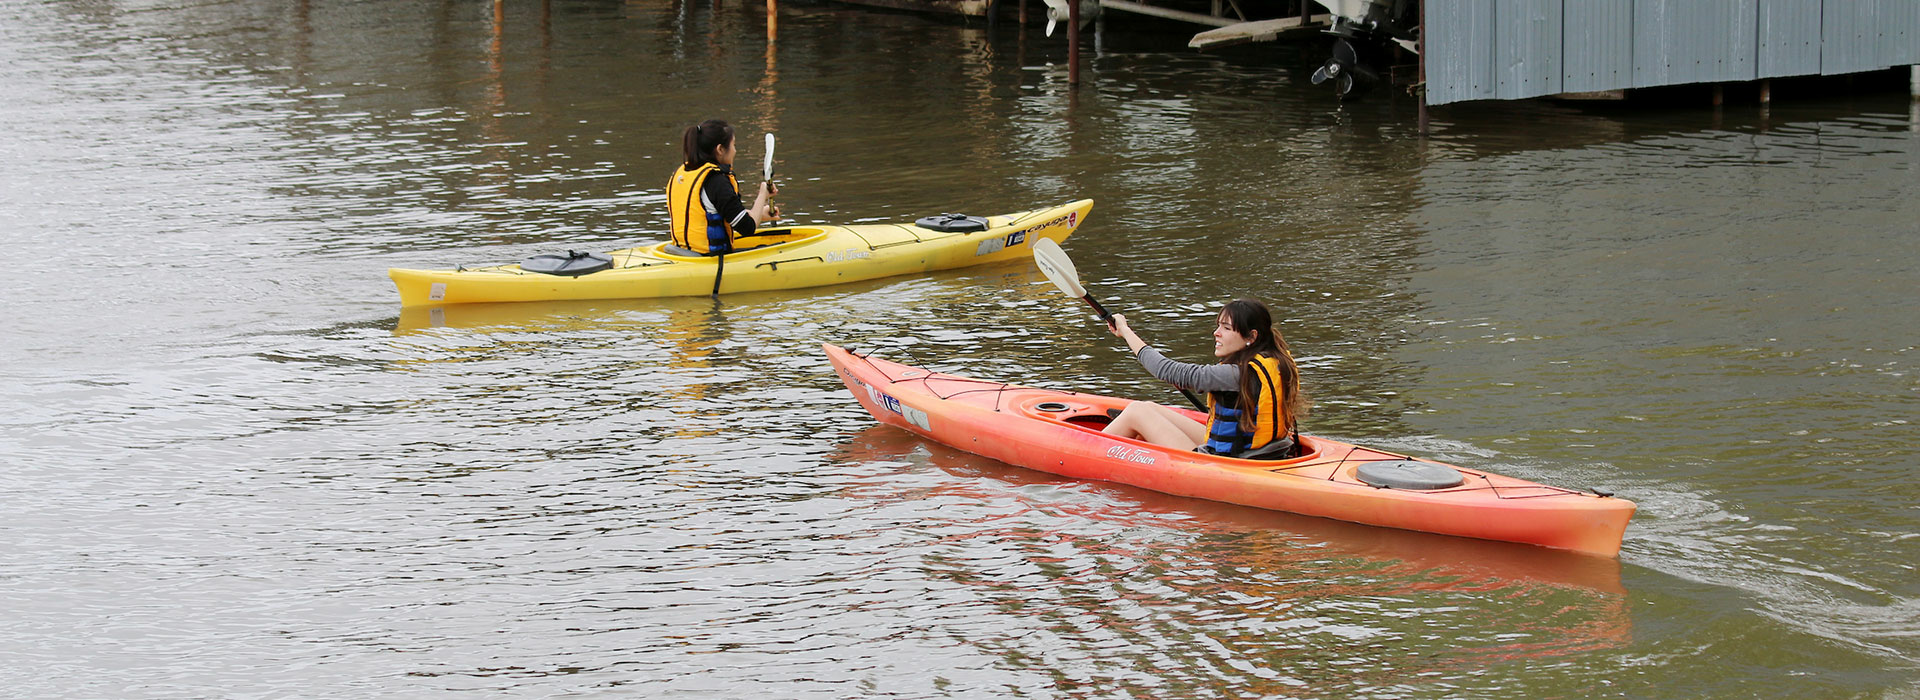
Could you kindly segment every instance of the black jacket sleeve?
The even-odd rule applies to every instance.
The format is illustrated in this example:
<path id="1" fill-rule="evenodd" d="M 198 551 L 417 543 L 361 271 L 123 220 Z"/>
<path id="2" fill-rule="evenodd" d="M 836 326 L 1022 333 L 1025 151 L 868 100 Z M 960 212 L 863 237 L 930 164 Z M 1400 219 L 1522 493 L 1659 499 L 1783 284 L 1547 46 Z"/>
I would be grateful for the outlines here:
<path id="1" fill-rule="evenodd" d="M 703 187 L 702 198 L 709 211 L 714 212 L 733 233 L 735 238 L 753 234 L 758 225 L 748 211 L 727 170 L 722 170 L 707 178 Z M 729 253 L 732 247 L 728 245 Z"/>

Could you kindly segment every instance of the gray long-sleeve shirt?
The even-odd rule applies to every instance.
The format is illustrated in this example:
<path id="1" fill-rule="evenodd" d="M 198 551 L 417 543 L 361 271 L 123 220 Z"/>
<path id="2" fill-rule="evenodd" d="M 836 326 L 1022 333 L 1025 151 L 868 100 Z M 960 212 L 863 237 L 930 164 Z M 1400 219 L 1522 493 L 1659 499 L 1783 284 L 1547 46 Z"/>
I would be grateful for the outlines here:
<path id="1" fill-rule="evenodd" d="M 1136 357 L 1148 372 L 1157 378 L 1191 390 L 1206 391 L 1234 392 L 1239 390 L 1240 369 L 1232 364 L 1218 364 L 1202 365 L 1182 362 L 1169 359 L 1151 346 L 1143 346 Z"/>

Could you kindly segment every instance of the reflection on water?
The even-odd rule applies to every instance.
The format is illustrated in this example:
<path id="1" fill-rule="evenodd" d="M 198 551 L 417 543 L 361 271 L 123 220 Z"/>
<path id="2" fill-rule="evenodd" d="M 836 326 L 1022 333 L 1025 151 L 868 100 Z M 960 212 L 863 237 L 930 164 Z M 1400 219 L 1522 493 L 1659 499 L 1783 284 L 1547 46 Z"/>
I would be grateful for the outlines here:
<path id="1" fill-rule="evenodd" d="M 857 463 L 875 461 L 908 471 L 901 478 L 930 466 L 947 476 L 914 491 L 874 490 L 884 509 L 939 509 L 943 521 L 960 522 L 923 561 L 930 575 L 970 586 L 1009 613 L 1033 610 L 1037 630 L 1065 649 L 1035 663 L 1036 671 L 1074 667 L 1070 657 L 1101 658 L 1101 648 L 1118 643 L 1152 646 L 1158 658 L 1101 670 L 1121 687 L 1185 694 L 1210 685 L 1208 670 L 1219 664 L 1256 673 L 1242 691 L 1266 695 L 1336 680 L 1360 689 L 1443 687 L 1488 666 L 1511 663 L 1542 664 L 1629 644 L 1631 623 L 1616 561 L 1528 547 L 1384 529 L 1169 496 L 1122 486 L 1074 482 L 961 453 L 890 427 L 874 426 L 851 436 L 838 457 Z M 1019 662 L 1021 647 L 996 639 L 967 641 Z M 1384 644 L 1406 652 L 1382 659 L 1368 651 Z M 993 506 L 1013 498 L 1023 507 Z M 1066 672 L 1062 681 L 1087 681 Z M 1594 677 L 1575 682 L 1592 688 Z M 1356 663 L 1368 669 L 1355 678 Z"/>
<path id="2" fill-rule="evenodd" d="M 1177 36 L 1120 30 L 1104 38 L 1071 91 L 1058 38 L 822 4 L 781 3 L 777 44 L 755 3 L 258 2 L 142 3 L 58 1 L 0 4 L 0 238 L 12 251 L 0 416 L 8 537 L 1 652 L 21 696 L 416 695 L 456 689 L 503 695 L 1195 697 L 1899 696 L 1920 680 L 1911 404 L 1920 110 L 1903 94 L 1780 95 L 1770 108 L 1467 103 L 1436 110 L 1437 133 L 1421 140 L 1404 97 L 1337 104 L 1304 79 L 1325 46 L 1268 44 L 1200 55 Z M 1205 358 L 1218 304 L 1248 294 L 1275 304 L 1317 403 L 1308 430 L 1547 482 L 1611 488 L 1641 504 L 1619 562 L 1274 514 L 1025 472 L 877 427 L 826 368 L 819 343 L 857 344 L 945 371 L 1176 403 L 1089 314 L 1022 263 L 738 298 L 399 309 L 384 269 L 509 260 L 566 248 L 607 249 L 662 239 L 665 183 L 684 126 L 714 116 L 780 139 L 781 206 L 797 223 L 891 221 L 948 211 L 993 212 L 1091 196 L 1102 213 L 1067 245 L 1091 290 L 1174 357 Z"/>

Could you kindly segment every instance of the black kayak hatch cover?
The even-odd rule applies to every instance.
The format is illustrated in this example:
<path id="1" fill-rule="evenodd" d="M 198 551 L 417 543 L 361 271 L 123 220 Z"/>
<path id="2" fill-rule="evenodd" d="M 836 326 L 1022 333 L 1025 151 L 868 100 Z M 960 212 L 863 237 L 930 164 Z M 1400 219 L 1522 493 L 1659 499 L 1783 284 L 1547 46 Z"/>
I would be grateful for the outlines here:
<path id="1" fill-rule="evenodd" d="M 935 216 L 923 217 L 916 220 L 915 224 L 920 227 L 943 232 L 966 232 L 986 230 L 989 226 L 986 218 L 952 213 L 944 213 Z"/>
<path id="2" fill-rule="evenodd" d="M 612 257 L 603 254 L 580 252 L 569 250 L 566 255 L 539 255 L 528 258 L 520 263 L 521 268 L 526 271 L 562 276 L 580 276 L 608 269 L 612 266 Z"/>
<path id="3" fill-rule="evenodd" d="M 1431 490 L 1451 488 L 1464 483 L 1464 476 L 1455 469 L 1440 464 L 1408 460 L 1371 462 L 1360 465 L 1356 475 L 1362 482 L 1376 487 L 1415 490 Z"/>

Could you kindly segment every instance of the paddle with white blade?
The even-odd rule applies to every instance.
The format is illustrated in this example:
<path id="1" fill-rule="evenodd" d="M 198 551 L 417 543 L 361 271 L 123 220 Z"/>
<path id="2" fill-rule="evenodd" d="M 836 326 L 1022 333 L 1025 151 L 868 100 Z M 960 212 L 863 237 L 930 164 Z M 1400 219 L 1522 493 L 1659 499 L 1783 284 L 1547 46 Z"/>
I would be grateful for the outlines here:
<path id="1" fill-rule="evenodd" d="M 777 219 L 779 215 L 778 207 L 772 203 L 772 198 L 777 188 L 773 183 L 774 157 L 776 141 L 774 133 L 767 133 L 765 137 L 765 153 L 763 163 L 763 178 L 769 185 L 769 210 L 771 219 Z"/>
<path id="2" fill-rule="evenodd" d="M 1113 324 L 1113 316 L 1091 296 L 1081 284 L 1074 264 L 1057 242 L 1051 239 L 1042 238 L 1031 245 L 1036 264 L 1050 282 L 1068 296 L 1077 298 L 1087 303 L 1104 323 L 1111 328 Z M 1207 411 L 1205 404 L 1185 388 L 1174 385 L 1198 410 Z"/>
<path id="3" fill-rule="evenodd" d="M 765 151 L 763 163 L 763 174 L 765 179 L 771 181 L 773 170 L 774 155 L 776 142 L 775 136 L 772 132 L 765 135 Z"/>

